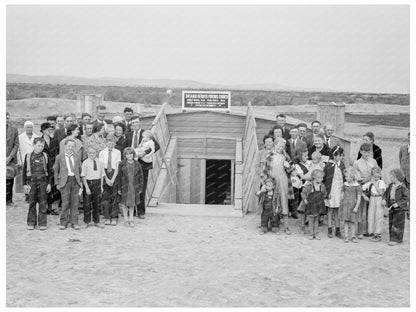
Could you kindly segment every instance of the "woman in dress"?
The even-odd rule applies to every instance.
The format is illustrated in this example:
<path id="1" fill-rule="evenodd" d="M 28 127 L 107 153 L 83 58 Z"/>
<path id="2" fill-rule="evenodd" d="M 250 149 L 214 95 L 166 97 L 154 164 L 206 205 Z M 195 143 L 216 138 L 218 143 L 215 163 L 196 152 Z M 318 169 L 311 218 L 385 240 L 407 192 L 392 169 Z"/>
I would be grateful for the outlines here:
<path id="1" fill-rule="evenodd" d="M 288 227 L 288 221 L 289 205 L 288 200 L 294 198 L 292 186 L 288 177 L 287 171 L 291 170 L 291 166 L 287 159 L 287 155 L 284 150 L 286 145 L 285 140 L 281 138 L 277 138 L 275 141 L 275 148 L 267 153 L 264 160 L 262 173 L 264 180 L 268 177 L 272 177 L 276 182 L 276 187 L 277 191 L 280 195 L 280 207 L 279 211 L 283 216 L 284 232 L 287 234 L 291 234 L 291 233 Z"/>

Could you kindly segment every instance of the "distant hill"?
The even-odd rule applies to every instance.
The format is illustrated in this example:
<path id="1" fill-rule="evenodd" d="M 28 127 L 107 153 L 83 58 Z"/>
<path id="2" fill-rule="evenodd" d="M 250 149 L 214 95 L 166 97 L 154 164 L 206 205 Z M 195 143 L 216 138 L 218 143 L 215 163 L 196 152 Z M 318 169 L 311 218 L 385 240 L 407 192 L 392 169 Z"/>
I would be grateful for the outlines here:
<path id="1" fill-rule="evenodd" d="M 156 79 L 119 78 L 106 77 L 98 78 L 91 78 L 67 76 L 45 75 L 47 76 L 35 76 L 16 74 L 7 74 L 6 79 L 7 83 L 25 83 L 71 85 L 116 86 L 147 87 L 166 88 L 189 89 L 207 89 L 230 90 L 253 90 L 276 91 L 308 91 L 333 92 L 333 90 L 317 89 L 309 89 L 282 85 L 273 83 L 257 84 L 226 85 L 206 83 L 190 80 Z"/>

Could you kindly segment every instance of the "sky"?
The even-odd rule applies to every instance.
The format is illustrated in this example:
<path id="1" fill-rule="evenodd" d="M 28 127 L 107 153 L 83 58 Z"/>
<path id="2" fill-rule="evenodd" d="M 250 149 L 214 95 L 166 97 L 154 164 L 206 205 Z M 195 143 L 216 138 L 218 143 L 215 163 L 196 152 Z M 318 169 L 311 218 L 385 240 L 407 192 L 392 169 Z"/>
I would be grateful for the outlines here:
<path id="1" fill-rule="evenodd" d="M 324 89 L 338 91 L 389 93 L 410 93 L 410 6 L 365 5 L 349 6 L 282 6 L 36 6 L 10 6 L 6 7 L 6 61 L 7 73 L 34 75 L 64 75 L 82 77 L 107 77 L 161 79 L 180 79 L 227 85 L 256 84 L 277 84 L 308 89 Z"/>

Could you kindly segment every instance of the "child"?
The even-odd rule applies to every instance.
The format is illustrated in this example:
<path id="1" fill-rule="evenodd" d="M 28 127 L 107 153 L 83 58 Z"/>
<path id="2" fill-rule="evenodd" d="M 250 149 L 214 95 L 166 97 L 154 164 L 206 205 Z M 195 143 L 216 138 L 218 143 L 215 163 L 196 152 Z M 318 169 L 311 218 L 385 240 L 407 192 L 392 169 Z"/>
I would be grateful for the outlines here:
<path id="1" fill-rule="evenodd" d="M 299 205 L 300 199 L 300 194 L 302 187 L 303 184 L 297 173 L 295 169 L 293 169 L 290 174 L 290 178 L 292 185 L 294 198 L 293 199 L 289 199 L 289 203 L 291 215 L 293 219 L 298 219 L 298 216 L 297 209 Z"/>
<path id="2" fill-rule="evenodd" d="M 335 237 L 341 238 L 340 224 L 339 217 L 339 211 L 341 196 L 341 192 L 344 181 L 345 180 L 344 175 L 345 166 L 343 160 L 344 155 L 344 151 L 342 147 L 338 146 L 334 146 L 332 149 L 333 159 L 329 160 L 324 169 L 325 176 L 324 181 L 325 186 L 328 193 L 328 197 L 325 201 L 325 204 L 328 209 L 328 237 L 331 238 L 333 237 L 333 217 L 335 221 Z"/>
<path id="3" fill-rule="evenodd" d="M 102 204 L 104 211 L 105 225 L 109 225 L 116 226 L 118 218 L 118 206 L 116 205 L 117 191 L 117 186 L 114 184 L 118 173 L 119 163 L 121 160 L 121 154 L 119 150 L 115 149 L 115 142 L 116 140 L 114 135 L 108 134 L 106 138 L 106 148 L 99 153 L 99 160 L 103 163 L 105 170 L 105 174 L 104 178 L 106 183 L 103 188 L 103 193 Z"/>
<path id="4" fill-rule="evenodd" d="M 66 138 L 64 141 L 64 150 L 56 157 L 54 167 L 54 174 L 55 182 L 57 185 L 57 189 L 61 192 L 62 204 L 62 209 L 60 217 L 60 230 L 65 230 L 68 225 L 72 224 L 73 229 L 80 230 L 78 223 L 78 211 L 80 187 L 82 186 L 80 175 L 81 171 L 81 159 L 74 153 L 75 145 L 75 140 L 71 138 Z M 68 210 L 69 212 L 69 220 L 68 217 Z"/>
<path id="5" fill-rule="evenodd" d="M 324 170 L 324 166 L 325 166 L 324 162 L 322 160 L 322 155 L 318 152 L 316 151 L 312 153 L 311 158 L 311 163 L 309 168 L 309 172 L 307 175 L 307 180 L 312 180 L 311 175 L 311 174 L 315 169 Z"/>
<path id="6" fill-rule="evenodd" d="M 279 204 L 280 200 L 278 191 L 275 188 L 275 183 L 274 179 L 269 177 L 270 178 L 266 178 L 265 183 L 259 191 L 254 194 L 259 198 L 259 212 L 261 215 L 261 225 L 260 236 L 267 232 L 269 220 L 272 227 L 272 232 L 279 234 L 278 216 Z"/>
<path id="7" fill-rule="evenodd" d="M 361 185 L 370 181 L 371 179 L 371 169 L 378 166 L 377 162 L 372 156 L 372 148 L 373 148 L 371 143 L 363 143 L 360 147 L 361 158 L 354 161 L 353 166 L 357 173 L 357 180 Z M 365 200 L 361 200 L 361 204 L 360 211 L 361 215 L 359 216 L 358 227 L 358 239 L 363 239 L 364 236 L 368 236 L 367 222 L 368 208 L 368 204 Z"/>
<path id="8" fill-rule="evenodd" d="M 153 140 L 153 135 L 151 131 L 147 130 L 142 133 L 142 140 L 138 147 L 137 146 L 136 154 L 144 153 L 144 156 L 140 157 L 141 162 L 148 163 L 152 163 L 152 155 L 155 151 L 155 144 Z"/>
<path id="9" fill-rule="evenodd" d="M 372 239 L 375 243 L 381 241 L 381 236 L 383 231 L 384 213 L 382 202 L 382 197 L 386 189 L 386 186 L 383 180 L 381 180 L 381 168 L 377 167 L 373 167 L 371 171 L 371 181 L 365 183 L 362 187 L 363 191 L 368 191 L 370 198 L 369 197 L 368 215 L 368 231 L 369 235 L 373 236 Z M 368 199 L 368 197 L 363 194 L 363 199 Z"/>
<path id="10" fill-rule="evenodd" d="M 401 243 L 403 239 L 404 228 L 405 224 L 406 212 L 408 210 L 407 203 L 409 199 L 409 192 L 403 183 L 405 177 L 403 171 L 400 169 L 393 169 L 390 173 L 391 182 L 388 187 L 384 195 L 383 203 L 386 204 L 389 209 L 389 232 L 390 240 L 389 245 L 392 246 L 397 245 Z"/>
<path id="11" fill-rule="evenodd" d="M 295 171 L 298 176 L 302 179 L 302 186 L 305 186 L 306 182 L 310 179 L 309 169 L 312 163 L 308 158 L 308 149 L 297 149 L 295 153 Z M 297 210 L 300 215 L 300 219 L 301 229 L 303 232 L 305 229 L 305 213 L 304 215 L 305 209 L 305 205 L 303 201 L 299 197 L 300 203 Z M 301 195 L 302 188 L 299 190 Z"/>
<path id="12" fill-rule="evenodd" d="M 319 217 L 325 209 L 324 199 L 327 195 L 325 187 L 322 183 L 324 175 L 323 171 L 320 169 L 315 169 L 311 174 L 312 181 L 307 183 L 303 188 L 301 195 L 304 202 L 306 206 L 305 209 L 305 213 L 308 217 L 310 235 L 309 239 L 311 240 L 315 239 L 319 240 L 321 239 L 318 234 Z"/>
<path id="13" fill-rule="evenodd" d="M 91 205 L 92 207 L 92 211 L 94 226 L 101 228 L 105 227 L 100 223 L 99 217 L 99 213 L 100 197 L 103 190 L 103 177 L 105 176 L 104 167 L 102 163 L 97 159 L 97 152 L 91 145 L 88 149 L 88 158 L 82 163 L 82 167 L 81 176 L 83 181 L 84 189 L 84 222 L 87 228 L 90 224 L 91 220 Z"/>
<path id="14" fill-rule="evenodd" d="M 340 210 L 341 218 L 344 222 L 344 242 L 347 243 L 349 242 L 348 235 L 348 229 L 351 229 L 351 242 L 358 243 L 355 233 L 356 222 L 360 220 L 360 211 L 359 211 L 361 199 L 362 192 L 361 185 L 357 181 L 357 174 L 354 168 L 350 167 L 344 171 L 346 181 L 342 187 Z"/>
<path id="15" fill-rule="evenodd" d="M 119 165 L 117 181 L 118 190 L 118 194 L 121 195 L 120 205 L 123 211 L 124 221 L 124 225 L 127 226 L 134 227 L 134 221 L 133 217 L 134 211 L 134 207 L 139 205 L 140 201 L 140 194 L 143 188 L 143 172 L 140 163 L 134 159 L 136 155 L 134 149 L 131 147 L 126 147 L 123 152 L 123 161 Z"/>
<path id="16" fill-rule="evenodd" d="M 43 152 L 45 142 L 43 138 L 35 137 L 33 143 L 33 152 L 27 153 L 24 160 L 23 171 L 23 180 L 25 184 L 24 186 L 26 194 L 29 194 L 29 208 L 27 218 L 27 230 L 33 230 L 37 224 L 39 219 L 39 230 L 47 230 L 47 195 L 51 190 L 52 176 L 53 178 L 51 167 L 47 154 Z M 36 207 L 37 202 L 39 205 L 39 212 L 37 216 Z"/>

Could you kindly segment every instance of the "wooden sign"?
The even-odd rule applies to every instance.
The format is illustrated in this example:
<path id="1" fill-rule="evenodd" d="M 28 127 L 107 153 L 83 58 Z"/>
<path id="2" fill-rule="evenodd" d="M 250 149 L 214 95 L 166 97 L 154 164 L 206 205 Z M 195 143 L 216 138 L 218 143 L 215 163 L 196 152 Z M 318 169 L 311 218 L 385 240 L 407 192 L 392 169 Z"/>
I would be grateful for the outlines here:
<path id="1" fill-rule="evenodd" d="M 213 110 L 230 111 L 231 105 L 231 93 L 224 91 L 182 91 L 182 111 L 191 110 Z"/>

